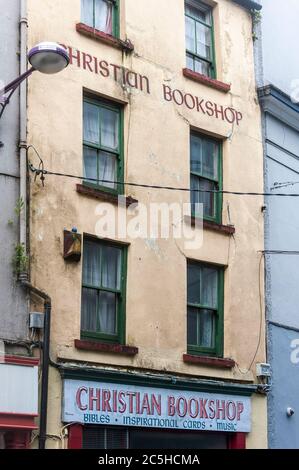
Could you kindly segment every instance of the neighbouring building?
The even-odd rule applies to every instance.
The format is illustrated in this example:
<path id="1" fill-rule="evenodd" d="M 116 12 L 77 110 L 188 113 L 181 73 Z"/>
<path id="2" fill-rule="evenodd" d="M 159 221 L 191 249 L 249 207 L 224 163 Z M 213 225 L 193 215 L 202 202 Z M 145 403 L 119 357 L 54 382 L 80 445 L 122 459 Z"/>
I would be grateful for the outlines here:
<path id="1" fill-rule="evenodd" d="M 22 198 L 20 190 L 20 169 L 21 153 L 25 151 L 20 148 L 21 128 L 26 131 L 26 113 L 20 117 L 20 106 L 19 91 L 13 95 L 0 120 L 0 191 L 2 201 L 0 215 L 0 369 L 0 448 L 27 448 L 31 439 L 31 431 L 37 427 L 35 421 L 38 408 L 38 359 L 33 357 L 33 344 L 29 332 L 29 315 L 27 294 L 17 281 L 17 264 L 16 253 L 23 254 L 23 260 L 25 265 L 26 253 L 26 225 L 24 221 L 26 217 L 26 196 Z M 1 16 L 0 41 L 0 57 L 1 63 L 0 86 L 1 90 L 21 73 L 20 52 L 23 46 L 26 50 L 26 39 L 23 32 L 23 43 L 21 44 L 20 32 L 26 28 L 25 17 L 21 20 L 22 16 L 21 1 L 16 0 L 9 2 L 1 0 L 0 5 Z M 24 86 L 22 92 L 24 98 Z"/>
<path id="2" fill-rule="evenodd" d="M 298 197 L 266 197 L 265 218 L 266 302 L 268 360 L 272 368 L 272 384 L 268 402 L 269 429 L 269 448 L 299 448 L 299 398 L 298 394 L 299 382 L 299 343 L 298 284 L 299 274 L 298 259 L 299 251 L 298 232 L 299 228 Z M 290 45 L 295 44 L 299 39 L 299 33 L 294 19 L 299 11 L 299 4 L 294 0 L 286 0 L 283 5 L 277 0 L 261 1 L 263 8 L 262 20 L 257 25 L 256 53 L 258 92 L 261 105 L 264 143 L 265 192 L 272 194 L 298 194 L 299 122 L 299 65 Z"/>
<path id="3" fill-rule="evenodd" d="M 45 39 L 58 42 L 69 50 L 71 65 L 56 77 L 33 75 L 28 84 L 28 145 L 34 145 L 41 159 L 32 152 L 29 157 L 33 169 L 44 168 L 43 176 L 30 171 L 30 282 L 48 294 L 52 301 L 52 310 L 47 435 L 47 448 L 267 448 L 267 398 L 256 374 L 256 364 L 265 362 L 263 253 L 264 243 L 263 197 L 227 194 L 221 190 L 263 193 L 263 154 L 260 110 L 256 90 L 251 9 L 259 6 L 252 1 L 134 0 L 44 0 L 42 9 L 38 0 L 28 0 L 29 47 Z M 203 236 L 203 244 L 186 243 L 186 238 L 156 237 L 136 221 L 155 204 L 191 206 L 191 214 L 184 214 L 169 225 L 175 228 L 181 221 L 188 236 Z M 197 227 L 197 203 L 203 203 L 203 231 Z M 31 311 L 39 311 L 43 306 L 31 303 Z M 123 234 L 113 234 L 113 221 Z M 166 228 L 161 220 L 156 229 Z M 123 230 L 127 218 L 128 232 Z"/>

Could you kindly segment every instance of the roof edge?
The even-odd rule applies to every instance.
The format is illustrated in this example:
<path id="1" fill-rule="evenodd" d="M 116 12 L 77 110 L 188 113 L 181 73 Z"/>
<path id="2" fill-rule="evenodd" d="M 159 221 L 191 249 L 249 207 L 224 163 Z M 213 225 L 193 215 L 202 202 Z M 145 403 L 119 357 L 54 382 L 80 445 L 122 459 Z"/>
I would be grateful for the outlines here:
<path id="1" fill-rule="evenodd" d="M 233 0 L 233 2 L 249 10 L 255 10 L 259 11 L 263 9 L 262 5 L 254 1 L 250 0 Z"/>

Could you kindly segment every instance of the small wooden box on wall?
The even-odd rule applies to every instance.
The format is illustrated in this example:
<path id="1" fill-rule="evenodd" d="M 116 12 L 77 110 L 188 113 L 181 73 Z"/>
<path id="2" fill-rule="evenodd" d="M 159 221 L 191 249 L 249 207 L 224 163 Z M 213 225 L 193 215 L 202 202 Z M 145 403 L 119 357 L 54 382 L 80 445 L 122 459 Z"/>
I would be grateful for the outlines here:
<path id="1" fill-rule="evenodd" d="M 73 262 L 78 262 L 81 260 L 82 248 L 82 237 L 81 235 L 74 231 L 70 231 L 64 230 L 64 251 L 63 256 L 66 261 Z"/>

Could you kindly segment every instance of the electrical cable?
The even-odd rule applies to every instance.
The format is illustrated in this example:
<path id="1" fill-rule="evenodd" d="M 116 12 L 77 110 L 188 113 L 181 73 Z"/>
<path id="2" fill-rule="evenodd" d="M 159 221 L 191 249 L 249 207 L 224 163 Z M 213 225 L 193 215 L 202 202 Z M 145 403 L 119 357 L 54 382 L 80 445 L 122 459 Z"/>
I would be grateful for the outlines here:
<path id="1" fill-rule="evenodd" d="M 112 184 L 122 186 L 126 186 L 143 188 L 148 189 L 156 189 L 174 191 L 202 193 L 221 194 L 229 195 L 246 196 L 271 197 L 299 197 L 299 194 L 279 193 L 274 194 L 274 193 L 245 192 L 236 191 L 216 190 L 199 189 L 183 188 L 168 186 L 151 185 L 147 184 L 128 182 L 123 182 L 115 180 L 111 180 L 94 178 L 90 178 L 85 176 L 81 176 L 64 173 L 55 172 L 43 169 L 36 168 L 29 162 L 29 167 L 30 171 L 36 174 L 36 176 L 40 176 L 44 180 L 45 175 L 62 177 L 97 183 Z"/>
<path id="2" fill-rule="evenodd" d="M 260 321 L 259 334 L 257 346 L 252 360 L 250 364 L 250 365 L 246 371 L 243 371 L 240 367 L 238 363 L 236 363 L 236 365 L 239 371 L 242 375 L 247 375 L 247 374 L 251 369 L 255 361 L 259 351 L 261 345 L 262 337 L 263 316 L 263 304 L 262 300 L 261 279 L 261 272 L 262 262 L 264 257 L 264 253 L 262 253 L 261 256 L 259 264 L 259 274 L 258 278 L 259 282 L 259 295 L 260 315 Z"/>

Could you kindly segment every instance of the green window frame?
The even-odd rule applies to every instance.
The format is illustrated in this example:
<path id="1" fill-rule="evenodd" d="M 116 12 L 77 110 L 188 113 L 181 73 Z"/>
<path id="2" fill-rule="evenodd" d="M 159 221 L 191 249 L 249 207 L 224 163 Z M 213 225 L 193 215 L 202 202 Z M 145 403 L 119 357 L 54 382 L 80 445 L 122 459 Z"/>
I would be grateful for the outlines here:
<path id="1" fill-rule="evenodd" d="M 82 276 L 81 322 L 81 339 L 93 340 L 115 344 L 125 344 L 126 304 L 127 260 L 127 246 L 112 242 L 104 241 L 91 237 L 84 237 Z"/>
<path id="2" fill-rule="evenodd" d="M 81 21 L 85 24 L 91 27 L 118 38 L 119 36 L 119 0 L 81 0 Z"/>
<path id="3" fill-rule="evenodd" d="M 114 194 L 124 194 L 124 188 L 123 184 L 124 179 L 124 163 L 123 124 L 124 120 L 123 111 L 123 107 L 110 101 L 94 99 L 93 97 L 85 96 L 83 102 L 83 161 L 84 185 L 98 188 L 106 192 Z M 109 128 L 112 122 L 115 129 Z M 116 183 L 109 183 L 110 181 Z M 98 180 L 98 182 L 92 180 Z"/>
<path id="4" fill-rule="evenodd" d="M 216 71 L 215 48 L 214 34 L 213 11 L 212 7 L 198 0 L 185 0 L 185 17 L 186 39 L 186 54 L 187 68 L 193 71 L 207 76 L 211 78 L 216 78 Z"/>
<path id="5" fill-rule="evenodd" d="M 188 353 L 194 355 L 202 355 L 223 357 L 224 330 L 224 268 L 192 260 L 187 260 L 187 343 Z"/>
<path id="6" fill-rule="evenodd" d="M 190 177 L 191 199 L 191 215 L 196 217 L 198 214 L 196 203 L 203 204 L 203 219 L 209 221 L 221 224 L 222 220 L 222 214 L 223 196 L 221 191 L 223 187 L 222 150 L 222 142 L 197 132 L 191 131 L 190 136 Z M 220 191 L 214 193 L 208 191 Z M 206 190 L 208 192 L 199 192 Z"/>

